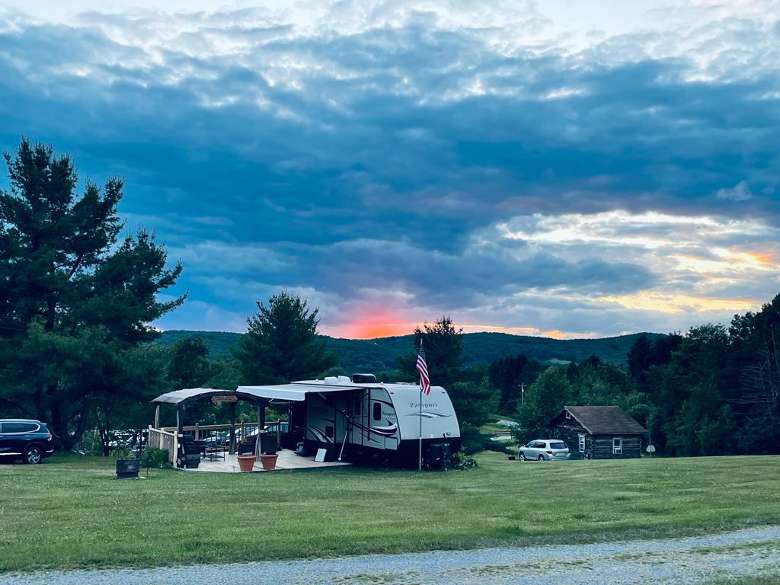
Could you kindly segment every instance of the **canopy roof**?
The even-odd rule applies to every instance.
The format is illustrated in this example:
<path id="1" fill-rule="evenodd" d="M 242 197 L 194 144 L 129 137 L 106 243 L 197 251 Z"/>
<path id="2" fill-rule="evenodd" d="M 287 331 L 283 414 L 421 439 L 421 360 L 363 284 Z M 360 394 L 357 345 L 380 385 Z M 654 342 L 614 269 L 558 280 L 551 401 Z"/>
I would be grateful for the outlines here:
<path id="1" fill-rule="evenodd" d="M 204 388 L 190 388 L 177 390 L 160 395 L 150 402 L 157 403 L 178 404 L 187 400 L 216 396 L 223 396 L 236 395 L 236 392 L 222 389 Z"/>
<path id="2" fill-rule="evenodd" d="M 290 383 L 292 384 L 257 386 L 240 386 L 234 391 L 209 388 L 193 388 L 177 390 L 160 395 L 151 401 L 152 403 L 177 405 L 185 401 L 202 398 L 209 398 L 213 396 L 235 396 L 240 399 L 247 400 L 263 400 L 304 401 L 307 393 L 325 393 L 357 390 L 364 387 L 356 385 L 346 385 L 306 383 Z"/>
<path id="3" fill-rule="evenodd" d="M 327 393 L 360 390 L 364 386 L 354 385 L 343 385 L 316 383 L 290 383 L 292 384 L 257 386 L 239 386 L 236 392 L 239 394 L 243 393 L 259 398 L 288 401 L 304 401 L 308 393 Z"/>

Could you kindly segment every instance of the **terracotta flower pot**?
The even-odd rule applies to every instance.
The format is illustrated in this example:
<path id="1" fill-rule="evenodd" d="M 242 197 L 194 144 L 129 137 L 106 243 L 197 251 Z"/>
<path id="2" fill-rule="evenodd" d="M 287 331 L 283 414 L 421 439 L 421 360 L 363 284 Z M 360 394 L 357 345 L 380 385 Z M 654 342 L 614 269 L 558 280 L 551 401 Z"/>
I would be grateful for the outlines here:
<path id="1" fill-rule="evenodd" d="M 267 470 L 271 470 L 275 469 L 278 457 L 278 454 L 261 454 L 261 461 L 263 468 Z"/>
<path id="2" fill-rule="evenodd" d="M 237 458 L 239 463 L 240 471 L 243 472 L 252 472 L 255 461 L 255 456 L 252 454 L 246 454 L 244 455 L 239 455 Z"/>

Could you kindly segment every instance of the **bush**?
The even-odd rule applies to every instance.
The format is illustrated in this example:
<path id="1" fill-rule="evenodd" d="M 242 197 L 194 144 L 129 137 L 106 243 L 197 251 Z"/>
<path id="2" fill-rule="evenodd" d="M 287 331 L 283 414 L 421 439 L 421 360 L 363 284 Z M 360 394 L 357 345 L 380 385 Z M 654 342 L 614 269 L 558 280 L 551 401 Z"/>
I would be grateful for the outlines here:
<path id="1" fill-rule="evenodd" d="M 169 457 L 167 449 L 152 448 L 148 448 L 143 451 L 140 459 L 141 461 L 141 466 L 147 469 L 154 468 L 163 468 L 169 466 Z"/>
<path id="2" fill-rule="evenodd" d="M 458 451 L 451 456 L 451 465 L 452 469 L 460 470 L 464 470 L 473 469 L 479 467 L 475 459 L 461 451 Z"/>

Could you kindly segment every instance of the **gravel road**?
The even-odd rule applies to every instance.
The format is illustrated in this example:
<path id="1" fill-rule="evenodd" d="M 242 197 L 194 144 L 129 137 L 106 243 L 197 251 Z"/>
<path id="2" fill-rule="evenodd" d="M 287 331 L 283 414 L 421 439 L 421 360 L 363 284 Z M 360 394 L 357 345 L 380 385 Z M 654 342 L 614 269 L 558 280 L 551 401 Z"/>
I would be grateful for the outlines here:
<path id="1" fill-rule="evenodd" d="M 769 570 L 780 571 L 780 526 L 771 526 L 698 537 L 577 545 L 556 545 L 521 548 L 502 548 L 389 555 L 371 555 L 329 559 L 218 565 L 202 565 L 133 570 L 113 570 L 46 572 L 23 575 L 0 575 L 1 585 L 163 585 L 192 585 L 319 584 L 360 585 L 364 584 L 401 585 L 508 584 L 519 585 L 633 585 L 641 583 L 695 585 L 717 576 L 754 574 Z"/>

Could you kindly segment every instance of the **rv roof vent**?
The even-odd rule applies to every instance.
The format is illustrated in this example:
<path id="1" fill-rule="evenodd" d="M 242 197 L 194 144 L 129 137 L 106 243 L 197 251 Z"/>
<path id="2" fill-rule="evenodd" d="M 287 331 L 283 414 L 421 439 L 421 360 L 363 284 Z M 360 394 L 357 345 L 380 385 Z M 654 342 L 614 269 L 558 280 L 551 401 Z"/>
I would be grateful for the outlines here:
<path id="1" fill-rule="evenodd" d="M 347 376 L 343 376 L 328 376 L 323 379 L 326 384 L 339 385 L 346 384 L 350 383 L 350 378 Z"/>
<path id="2" fill-rule="evenodd" d="M 352 375 L 352 383 L 360 383 L 362 384 L 367 383 L 376 383 L 377 381 L 375 374 L 361 373 L 356 373 Z"/>

